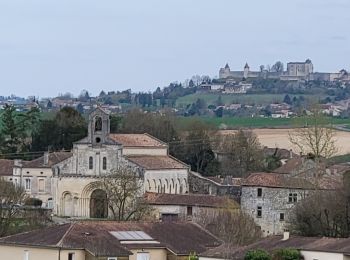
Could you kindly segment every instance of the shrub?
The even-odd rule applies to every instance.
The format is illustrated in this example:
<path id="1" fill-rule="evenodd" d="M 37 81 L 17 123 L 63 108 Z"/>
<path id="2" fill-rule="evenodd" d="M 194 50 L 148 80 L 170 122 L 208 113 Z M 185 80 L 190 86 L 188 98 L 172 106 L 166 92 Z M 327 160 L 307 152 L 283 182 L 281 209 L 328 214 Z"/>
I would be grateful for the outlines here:
<path id="1" fill-rule="evenodd" d="M 26 198 L 25 205 L 28 206 L 41 207 L 42 205 L 42 201 L 40 199 L 34 198 L 28 198 L 27 200 Z"/>
<path id="2" fill-rule="evenodd" d="M 271 256 L 264 250 L 257 249 L 259 250 L 252 250 L 247 252 L 245 256 L 244 260 L 271 260 Z"/>
<path id="3" fill-rule="evenodd" d="M 299 251 L 295 249 L 285 248 L 287 249 L 278 249 L 273 252 L 272 260 L 298 260 L 302 259 L 301 255 Z"/>

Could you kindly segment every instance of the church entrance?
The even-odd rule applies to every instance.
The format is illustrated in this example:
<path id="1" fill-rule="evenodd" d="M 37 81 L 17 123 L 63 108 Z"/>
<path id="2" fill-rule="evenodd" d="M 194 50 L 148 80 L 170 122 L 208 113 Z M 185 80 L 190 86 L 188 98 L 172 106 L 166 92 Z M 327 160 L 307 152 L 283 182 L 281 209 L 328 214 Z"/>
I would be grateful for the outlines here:
<path id="1" fill-rule="evenodd" d="M 107 218 L 108 216 L 107 196 L 106 192 L 100 189 L 96 189 L 98 190 L 93 191 L 91 195 L 90 202 L 90 218 Z"/>

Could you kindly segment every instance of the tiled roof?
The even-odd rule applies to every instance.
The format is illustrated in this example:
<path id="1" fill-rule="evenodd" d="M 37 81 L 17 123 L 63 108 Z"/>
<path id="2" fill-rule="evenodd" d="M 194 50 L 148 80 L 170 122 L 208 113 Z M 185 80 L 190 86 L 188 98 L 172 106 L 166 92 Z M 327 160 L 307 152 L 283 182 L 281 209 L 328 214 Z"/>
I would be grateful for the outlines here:
<path id="1" fill-rule="evenodd" d="M 282 236 L 273 236 L 262 239 L 257 242 L 247 246 L 239 247 L 230 246 L 226 245 L 222 245 L 201 254 L 201 256 L 210 257 L 236 259 L 243 259 L 245 255 L 249 250 L 262 249 L 271 252 L 276 249 L 285 248 L 294 248 L 300 250 L 311 251 L 315 251 L 337 253 L 350 254 L 350 238 L 337 238 L 315 237 L 307 237 L 293 236 L 286 240 L 282 240 Z"/>
<path id="2" fill-rule="evenodd" d="M 253 173 L 242 182 L 242 186 L 253 186 L 268 187 L 283 188 L 306 189 L 313 189 L 316 187 L 313 185 L 308 181 L 302 178 L 290 177 L 283 174 L 271 173 Z"/>
<path id="3" fill-rule="evenodd" d="M 275 170 L 274 171 L 274 172 L 279 173 L 288 174 L 295 170 L 301 166 L 302 166 L 303 160 L 302 158 L 298 157 L 297 158 L 293 158 L 289 160 L 283 165 Z"/>
<path id="4" fill-rule="evenodd" d="M 142 246 L 141 245 L 121 244 L 117 238 L 110 234 L 111 231 L 142 231 L 160 243 L 158 244 L 142 244 L 143 248 L 167 248 L 178 255 L 188 255 L 192 252 L 202 253 L 212 247 L 219 246 L 221 242 L 205 230 L 195 224 L 187 222 L 166 223 L 158 222 L 148 222 L 144 223 L 138 222 L 123 222 L 101 221 L 86 221 L 45 228 L 40 230 L 14 235 L 0 239 L 0 244 L 6 244 L 49 247 L 59 247 L 69 249 L 84 249 L 89 251 L 95 256 L 126 256 L 131 254 L 129 249 Z"/>
<path id="5" fill-rule="evenodd" d="M 234 201 L 225 197 L 216 196 L 208 195 L 190 194 L 182 195 L 178 194 L 152 193 L 146 193 L 145 196 L 146 201 L 151 205 L 174 205 L 193 206 L 214 207 L 218 208 L 223 207 L 239 207 L 239 205 Z"/>
<path id="6" fill-rule="evenodd" d="M 164 169 L 186 169 L 190 167 L 188 166 L 182 162 L 170 156 L 127 156 L 126 158 L 130 161 L 136 164 L 145 169 L 151 170 Z"/>
<path id="7" fill-rule="evenodd" d="M 13 170 L 14 162 L 13 160 L 1 159 L 0 160 L 0 176 L 9 176 L 13 175 Z"/>
<path id="8" fill-rule="evenodd" d="M 120 143 L 125 147 L 166 147 L 167 145 L 153 136 L 146 134 L 110 134 L 109 137 L 116 142 Z"/>
<path id="9" fill-rule="evenodd" d="M 65 160 L 71 157 L 72 155 L 72 153 L 68 152 L 54 152 L 49 154 L 49 159 L 47 164 L 44 164 L 44 156 L 38 158 L 34 160 L 24 163 L 23 167 L 26 168 L 50 168 L 56 164 Z"/>

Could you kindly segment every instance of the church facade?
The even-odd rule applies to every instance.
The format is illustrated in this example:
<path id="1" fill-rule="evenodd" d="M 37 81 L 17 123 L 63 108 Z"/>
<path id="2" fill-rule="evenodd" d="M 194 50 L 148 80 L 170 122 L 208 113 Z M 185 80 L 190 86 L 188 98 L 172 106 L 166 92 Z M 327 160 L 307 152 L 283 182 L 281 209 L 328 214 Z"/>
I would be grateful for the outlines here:
<path id="1" fill-rule="evenodd" d="M 69 153 L 62 152 L 46 154 L 42 157 L 31 162 L 15 163 L 13 182 L 24 186 L 30 196 L 41 199 L 46 207 L 52 208 L 55 215 L 59 216 L 89 218 L 108 217 L 108 209 L 102 210 L 97 208 L 96 201 L 107 194 L 103 190 L 96 188 L 99 181 L 119 167 L 128 167 L 139 176 L 142 183 L 140 194 L 148 192 L 175 194 L 185 194 L 189 192 L 188 178 L 190 167 L 169 155 L 168 145 L 157 139 L 147 134 L 111 134 L 109 114 L 100 108 L 98 108 L 89 115 L 88 136 L 73 144 L 73 150 Z M 41 188 L 39 193 L 39 184 Z"/>

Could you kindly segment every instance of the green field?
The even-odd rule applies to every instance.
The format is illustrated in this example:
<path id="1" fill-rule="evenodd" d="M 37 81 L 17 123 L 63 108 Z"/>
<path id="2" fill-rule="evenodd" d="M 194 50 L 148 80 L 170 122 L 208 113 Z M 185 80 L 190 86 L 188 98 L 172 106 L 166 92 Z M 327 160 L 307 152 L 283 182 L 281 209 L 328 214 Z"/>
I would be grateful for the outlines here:
<path id="1" fill-rule="evenodd" d="M 249 105 L 253 104 L 260 105 L 265 105 L 278 102 L 282 102 L 286 94 L 231 94 L 209 93 L 196 93 L 194 94 L 188 95 L 177 99 L 176 105 L 181 108 L 193 103 L 199 98 L 204 100 L 208 105 L 213 104 L 217 100 L 220 95 L 222 100 L 226 104 L 237 104 L 237 103 Z M 297 97 L 302 96 L 306 99 L 317 101 L 325 97 L 325 95 L 288 95 L 292 98 L 295 96 Z"/>
<path id="2" fill-rule="evenodd" d="M 189 123 L 194 120 L 199 120 L 207 123 L 211 125 L 216 128 L 223 128 L 225 125 L 228 129 L 243 128 L 278 128 L 291 127 L 295 126 L 295 119 L 291 118 L 271 118 L 249 117 L 244 118 L 238 117 L 225 117 L 221 118 L 213 117 L 177 117 L 178 124 L 181 129 L 186 129 Z M 335 118 L 331 120 L 333 125 L 350 125 L 350 119 L 346 119 Z"/>

